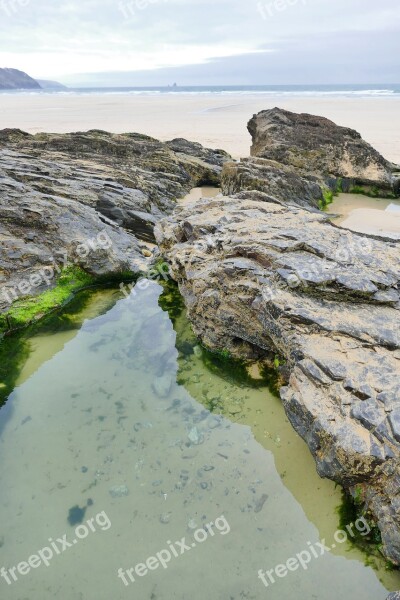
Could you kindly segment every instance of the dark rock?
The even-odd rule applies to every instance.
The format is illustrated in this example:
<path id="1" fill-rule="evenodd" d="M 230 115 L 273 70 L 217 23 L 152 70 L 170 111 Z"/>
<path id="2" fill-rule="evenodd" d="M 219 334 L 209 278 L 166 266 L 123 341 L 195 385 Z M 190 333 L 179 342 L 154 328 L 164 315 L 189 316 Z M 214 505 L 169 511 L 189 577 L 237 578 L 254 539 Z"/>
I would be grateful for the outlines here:
<path id="1" fill-rule="evenodd" d="M 360 185 L 374 186 L 383 191 L 394 193 L 393 165 L 387 161 L 354 130 L 339 126 L 326 118 L 307 114 L 299 114 L 275 108 L 257 113 L 248 123 L 248 128 L 253 140 L 251 151 L 252 156 L 276 161 L 292 168 L 298 173 L 307 177 L 311 174 L 323 179 L 328 188 L 335 190 L 338 179 L 348 181 Z"/>
<path id="2" fill-rule="evenodd" d="M 82 523 L 85 516 L 86 511 L 87 507 L 82 508 L 77 505 L 76 505 L 69 510 L 68 519 L 68 523 L 72 526 Z"/>
<path id="3" fill-rule="evenodd" d="M 222 190 L 225 195 L 233 195 L 243 191 L 259 191 L 272 197 L 274 202 L 299 205 L 304 207 L 317 208 L 324 197 L 324 192 L 349 191 L 355 186 L 364 186 L 365 191 L 377 191 L 382 195 L 394 196 L 399 195 L 398 167 L 388 162 L 354 130 L 342 127 L 325 118 L 306 114 L 298 114 L 276 108 L 258 113 L 248 122 L 248 128 L 252 138 L 251 158 L 242 159 L 239 163 L 225 163 L 222 176 Z M 392 297 L 382 296 L 382 302 L 392 302 Z"/>

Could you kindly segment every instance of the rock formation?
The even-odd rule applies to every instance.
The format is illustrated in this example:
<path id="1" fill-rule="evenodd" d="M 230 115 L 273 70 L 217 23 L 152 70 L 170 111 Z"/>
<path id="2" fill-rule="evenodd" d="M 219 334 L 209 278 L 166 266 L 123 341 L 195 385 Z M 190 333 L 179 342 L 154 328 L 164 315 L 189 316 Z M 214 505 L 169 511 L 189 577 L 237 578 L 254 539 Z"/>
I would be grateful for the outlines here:
<path id="1" fill-rule="evenodd" d="M 248 128 L 253 140 L 251 151 L 252 158 L 244 159 L 239 163 L 230 163 L 226 165 L 222 179 L 222 189 L 225 194 L 231 194 L 243 190 L 259 190 L 283 200 L 288 203 L 318 207 L 319 202 L 323 201 L 324 191 L 349 191 L 353 188 L 363 188 L 368 194 L 392 197 L 400 194 L 400 179 L 399 168 L 385 160 L 378 152 L 362 139 L 359 133 L 351 129 L 338 126 L 328 119 L 306 114 L 298 114 L 276 108 L 258 113 L 249 121 Z"/>
<path id="2" fill-rule="evenodd" d="M 153 228 L 157 220 L 171 212 L 177 200 L 198 184 L 219 182 L 222 165 L 230 157 L 222 151 L 207 150 L 198 144 L 177 140 L 164 144 L 146 136 L 135 134 L 115 135 L 100 131 L 62 135 L 54 134 L 38 134 L 33 136 L 18 130 L 2 130 L 0 137 L 0 312 L 8 309 L 7 293 L 58 259 L 57 255 L 67 256 L 69 261 L 95 275 L 125 272 L 138 272 L 143 269 L 144 258 L 142 254 L 143 241 L 154 241 Z M 109 249 L 100 248 L 88 256 L 80 256 L 77 250 L 88 240 L 96 239 L 102 231 L 113 242 Z M 33 293 L 42 293 L 43 288 L 38 286 Z"/>
<path id="3" fill-rule="evenodd" d="M 381 531 L 384 553 L 395 565 L 400 562 L 400 243 L 355 233 L 331 224 L 327 215 L 315 210 L 313 184 L 325 186 L 330 178 L 348 177 L 395 192 L 394 168 L 350 130 L 337 128 L 327 120 L 307 116 L 289 117 L 302 134 L 287 133 L 287 113 L 275 110 L 263 112 L 249 123 L 255 142 L 253 151 L 267 156 L 224 165 L 223 186 L 233 192 L 243 190 L 234 196 L 208 199 L 175 210 L 175 214 L 156 225 L 156 238 L 163 256 L 171 261 L 173 277 L 178 283 L 196 334 L 211 350 L 228 350 L 234 355 L 244 357 L 279 357 L 281 375 L 286 380 L 281 395 L 288 417 L 315 457 L 319 473 L 340 483 L 360 500 Z M 302 144 L 306 146 L 311 165 L 292 165 Z M 304 123 L 317 132 L 303 144 Z M 345 154 L 348 158 L 346 176 L 342 160 Z M 284 123 L 280 134 L 275 124 L 282 119 Z M 330 143 L 322 143 L 325 130 Z M 265 123 L 274 123 L 270 130 Z"/>

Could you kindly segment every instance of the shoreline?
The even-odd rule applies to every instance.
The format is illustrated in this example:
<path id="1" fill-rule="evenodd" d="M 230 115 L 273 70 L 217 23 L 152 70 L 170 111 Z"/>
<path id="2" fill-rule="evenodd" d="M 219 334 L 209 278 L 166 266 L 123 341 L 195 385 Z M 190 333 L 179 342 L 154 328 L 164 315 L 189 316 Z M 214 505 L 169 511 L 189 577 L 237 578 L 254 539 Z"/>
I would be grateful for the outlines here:
<path id="1" fill-rule="evenodd" d="M 273 96 L 258 94 L 243 95 L 234 93 L 223 96 L 208 94 L 187 94 L 156 96 L 134 96 L 127 94 L 103 94 L 66 95 L 62 94 L 30 95 L 0 94 L 0 130 L 6 128 L 18 128 L 29 133 L 47 132 L 62 133 L 100 129 L 114 133 L 133 132 L 145 134 L 165 142 L 174 138 L 185 138 L 211 148 L 223 148 L 235 158 L 249 156 L 251 139 L 245 125 L 254 113 L 277 106 L 295 112 L 305 112 L 326 117 L 341 125 L 355 129 L 388 160 L 400 164 L 400 97 L 356 97 L 321 97 L 315 96 L 301 97 Z"/>

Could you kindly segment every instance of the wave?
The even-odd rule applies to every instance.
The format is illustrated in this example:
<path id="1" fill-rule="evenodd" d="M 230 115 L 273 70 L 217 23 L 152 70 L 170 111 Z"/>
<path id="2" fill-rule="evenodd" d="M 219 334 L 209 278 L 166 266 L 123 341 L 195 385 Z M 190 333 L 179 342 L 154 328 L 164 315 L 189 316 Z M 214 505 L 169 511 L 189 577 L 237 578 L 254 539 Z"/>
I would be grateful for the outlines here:
<path id="1" fill-rule="evenodd" d="M 66 96 L 101 95 L 157 96 L 163 95 L 176 96 L 183 95 L 240 96 L 247 96 L 288 97 L 317 97 L 321 96 L 334 97 L 392 97 L 400 95 L 400 85 L 389 85 L 384 87 L 338 86 L 303 86 L 236 86 L 218 87 L 214 86 L 206 87 L 187 87 L 133 88 L 129 87 L 123 88 L 73 88 L 60 90 L 56 89 L 52 90 L 47 89 L 41 90 L 0 90 L 0 95 L 21 95 L 36 96 L 49 95 Z"/>

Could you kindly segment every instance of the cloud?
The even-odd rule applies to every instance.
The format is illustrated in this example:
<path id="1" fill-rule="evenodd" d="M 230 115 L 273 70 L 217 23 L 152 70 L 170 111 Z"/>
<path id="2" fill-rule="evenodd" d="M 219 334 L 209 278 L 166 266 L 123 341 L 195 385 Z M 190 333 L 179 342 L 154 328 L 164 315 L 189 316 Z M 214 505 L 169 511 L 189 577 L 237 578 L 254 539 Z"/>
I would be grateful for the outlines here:
<path id="1" fill-rule="evenodd" d="M 225 84 L 226 76 L 245 83 L 251 78 L 253 83 L 290 82 L 297 80 L 315 81 L 327 78 L 329 66 L 332 81 L 342 81 L 351 73 L 359 79 L 367 76 L 377 80 L 384 73 L 393 74 L 398 81 L 392 57 L 399 53 L 400 5 L 391 0 L 334 0 L 205 0 L 56 0 L 0 0 L 0 66 L 9 66 L 22 69 L 37 77 L 57 78 L 66 82 L 83 81 L 83 74 L 115 71 L 138 72 L 139 77 L 131 76 L 134 80 L 150 78 L 149 74 L 177 77 L 193 82 L 198 76 L 203 82 L 206 74 L 214 81 L 218 78 Z"/>

